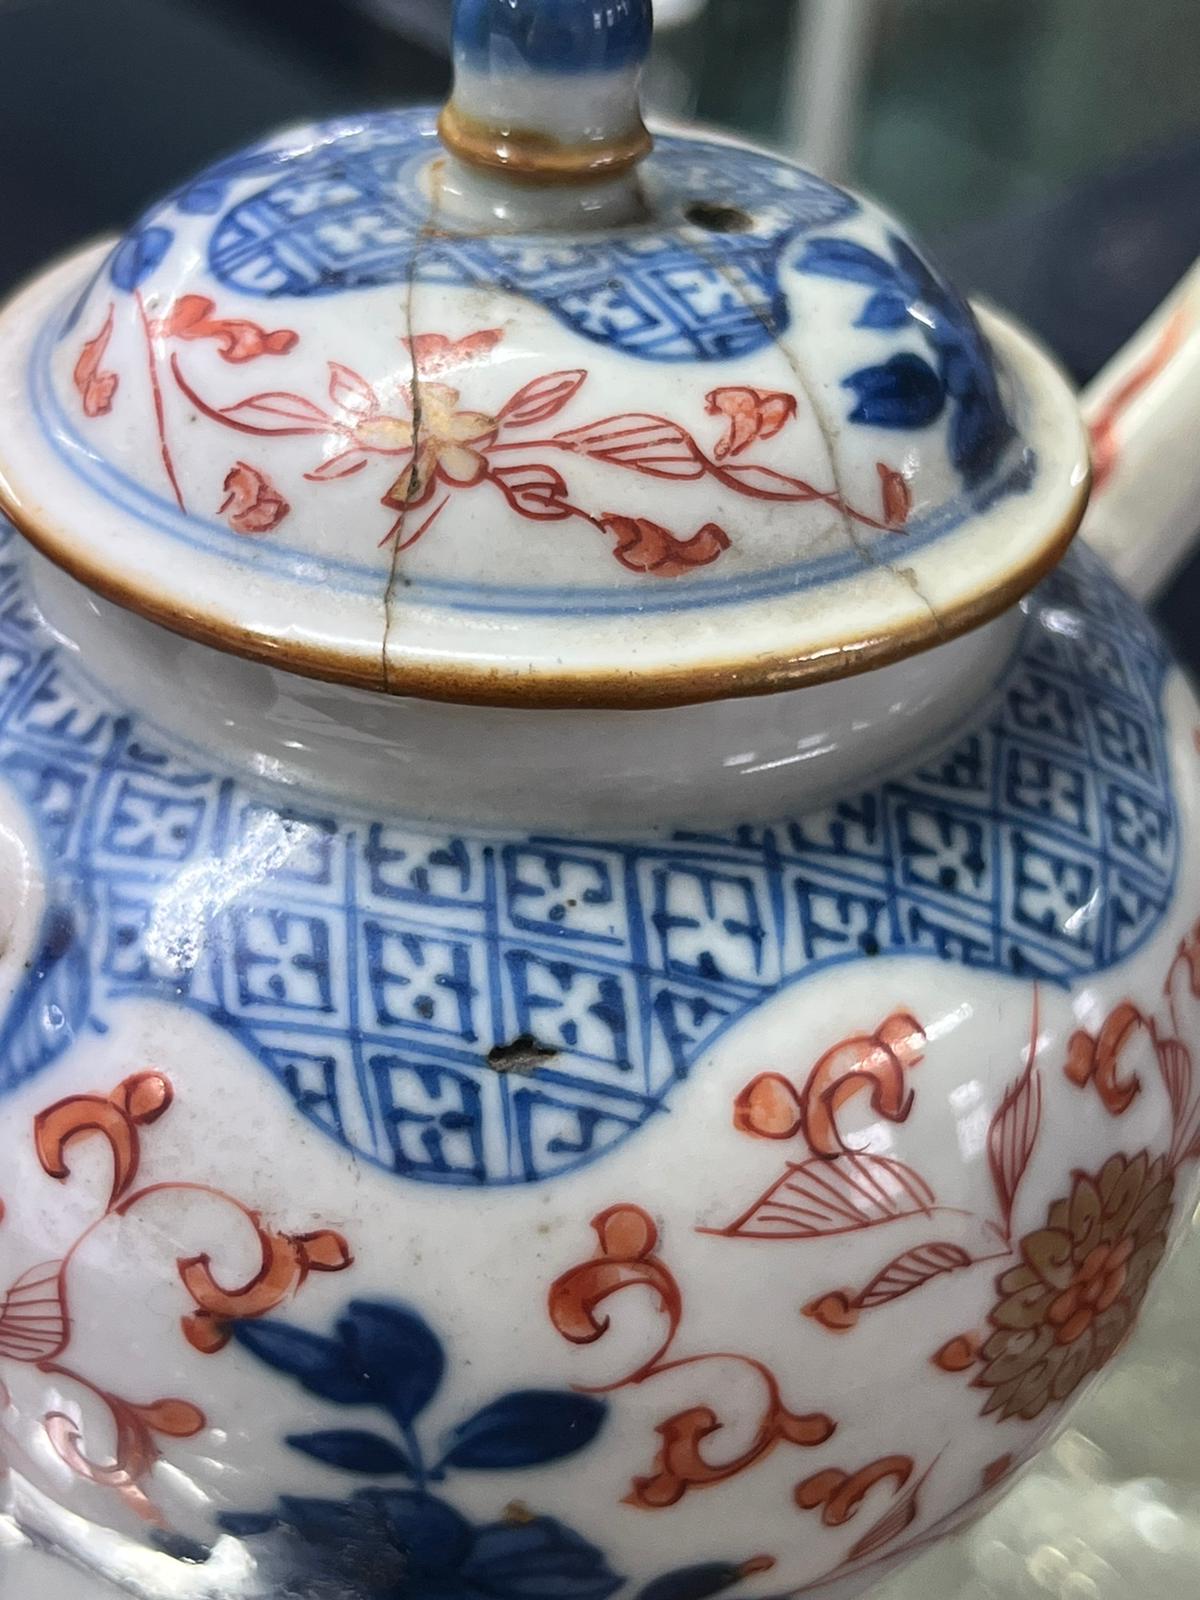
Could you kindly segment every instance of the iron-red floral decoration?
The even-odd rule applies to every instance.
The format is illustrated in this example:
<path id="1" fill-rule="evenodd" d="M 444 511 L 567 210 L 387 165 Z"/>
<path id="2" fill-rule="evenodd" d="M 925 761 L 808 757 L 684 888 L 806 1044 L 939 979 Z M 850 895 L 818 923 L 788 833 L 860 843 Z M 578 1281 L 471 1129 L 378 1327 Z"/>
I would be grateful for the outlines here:
<path id="1" fill-rule="evenodd" d="M 1045 1225 L 1019 1240 L 1019 1261 L 997 1277 L 997 1300 L 989 1314 L 989 1335 L 978 1345 L 969 1345 L 980 1368 L 973 1385 L 989 1391 L 983 1413 L 1032 1421 L 1052 1404 L 1064 1402 L 1087 1376 L 1105 1366 L 1131 1332 L 1154 1272 L 1165 1253 L 1174 1195 L 1174 1176 L 1163 1156 L 1152 1160 L 1145 1150 L 1135 1156 L 1113 1155 L 1096 1174 L 1076 1173 L 1068 1196 L 1049 1206 Z"/>
<path id="2" fill-rule="evenodd" d="M 329 362 L 326 398 L 320 402 L 288 389 L 259 390 L 229 405 L 215 406 L 186 374 L 178 349 L 170 349 L 169 367 L 176 386 L 196 412 L 222 427 L 259 439 L 306 436 L 322 441 L 322 456 L 304 476 L 318 484 L 358 475 L 375 459 L 393 459 L 399 467 L 380 499 L 392 518 L 378 542 L 403 551 L 428 533 L 454 494 L 489 483 L 519 516 L 533 522 L 584 521 L 606 538 L 617 563 L 638 574 L 670 579 L 716 562 L 730 546 L 730 534 L 715 521 L 683 534 L 653 520 L 618 509 L 594 511 L 575 503 L 554 457 L 580 457 L 671 482 L 709 481 L 748 498 L 787 504 L 823 503 L 847 519 L 874 530 L 901 532 L 912 513 L 912 495 L 903 471 L 879 462 L 879 508 L 875 515 L 849 504 L 837 493 L 744 458 L 753 443 L 774 438 L 798 416 L 797 396 L 738 384 L 718 387 L 705 396 L 705 410 L 723 429 L 709 452 L 687 428 L 667 417 L 641 412 L 618 413 L 569 429 L 531 435 L 563 410 L 589 380 L 586 368 L 555 371 L 524 384 L 494 414 L 472 407 L 446 378 L 480 363 L 502 340 L 504 330 L 486 327 L 455 341 L 438 332 L 401 340 L 411 359 L 411 377 L 386 395 L 345 363 Z M 168 439 L 160 368 L 169 347 L 209 340 L 225 362 L 237 365 L 294 351 L 300 337 L 291 329 L 270 330 L 246 319 L 222 317 L 211 298 L 187 294 L 154 318 L 139 299 L 162 463 L 181 509 L 186 502 Z M 220 512 L 239 533 L 273 532 L 292 509 L 262 466 L 238 462 L 230 469 Z M 120 377 L 100 369 L 112 330 L 111 313 L 105 328 L 81 350 L 74 378 L 87 417 L 109 411 Z"/>
<path id="3" fill-rule="evenodd" d="M 820 1412 L 798 1414 L 785 1406 L 777 1378 L 763 1363 L 741 1353 L 717 1352 L 680 1356 L 672 1354 L 684 1318 L 683 1292 L 658 1251 L 658 1231 L 649 1214 L 636 1205 L 617 1205 L 601 1213 L 592 1222 L 599 1243 L 596 1255 L 558 1277 L 548 1293 L 551 1320 L 561 1336 L 578 1345 L 594 1344 L 605 1336 L 611 1323 L 605 1305 L 615 1295 L 635 1287 L 651 1292 L 666 1320 L 666 1333 L 658 1347 L 639 1365 L 619 1379 L 584 1392 L 605 1393 L 644 1383 L 669 1372 L 713 1362 L 732 1362 L 751 1369 L 762 1382 L 762 1411 L 754 1438 L 735 1458 L 715 1464 L 705 1456 L 703 1445 L 723 1426 L 714 1408 L 701 1404 L 665 1419 L 657 1429 L 661 1443 L 652 1473 L 634 1479 L 626 1503 L 651 1511 L 675 1505 L 688 1491 L 728 1481 L 755 1465 L 782 1444 L 809 1448 L 826 1442 L 836 1430 L 834 1420 Z"/>
<path id="4" fill-rule="evenodd" d="M 289 514 L 290 506 L 264 473 L 240 460 L 227 475 L 223 486 L 225 497 L 217 513 L 226 517 L 234 531 L 249 535 L 256 535 L 272 531 Z"/>
<path id="5" fill-rule="evenodd" d="M 941 1371 L 966 1376 L 985 1396 L 982 1415 L 1033 1421 L 1068 1397 L 1123 1346 L 1167 1245 L 1179 1166 L 1200 1157 L 1200 1091 L 1184 1034 L 1182 1007 L 1200 999 L 1200 922 L 1178 946 L 1157 1017 L 1126 1001 L 1115 1007 L 1094 1035 L 1079 1029 L 1069 1041 L 1061 1074 L 1077 1092 L 1095 1094 L 1110 1117 L 1120 1119 L 1146 1087 L 1130 1055 L 1135 1042 L 1157 1062 L 1173 1115 L 1170 1150 L 1112 1154 L 1095 1173 L 1074 1172 L 1066 1195 L 1049 1206 L 1043 1226 L 1022 1234 L 1015 1225 L 1017 1203 L 1043 1131 L 1046 1091 L 1036 987 L 1023 1068 L 1002 1097 L 986 1131 L 986 1153 L 994 1203 L 987 1216 L 940 1204 L 928 1181 L 900 1160 L 850 1148 L 838 1119 L 852 1097 L 863 1095 L 878 1118 L 903 1124 L 915 1105 L 911 1076 L 922 1062 L 926 1033 L 914 1013 L 897 1009 L 873 1030 L 850 1035 L 825 1051 L 800 1079 L 775 1071 L 758 1073 L 734 1099 L 734 1128 L 758 1140 L 799 1142 L 804 1152 L 733 1223 L 698 1231 L 730 1240 L 801 1241 L 880 1229 L 899 1221 L 952 1216 L 974 1225 L 972 1247 L 936 1235 L 888 1258 L 863 1287 L 828 1289 L 800 1309 L 822 1329 L 847 1337 L 862 1317 L 946 1275 L 1001 1262 L 984 1331 L 969 1330 L 944 1341 L 931 1360 Z M 690 1492 L 739 1476 L 783 1445 L 817 1446 L 834 1438 L 836 1421 L 820 1411 L 801 1416 L 785 1407 L 776 1373 L 751 1356 L 726 1351 L 679 1355 L 677 1349 L 685 1318 L 684 1290 L 660 1254 L 658 1227 L 643 1208 L 626 1203 L 596 1216 L 597 1253 L 558 1277 L 549 1291 L 550 1318 L 564 1339 L 585 1346 L 609 1333 L 611 1297 L 634 1287 L 649 1291 L 666 1321 L 662 1339 L 640 1364 L 596 1393 L 645 1384 L 670 1371 L 724 1361 L 748 1366 L 762 1382 L 763 1402 L 754 1437 L 738 1455 L 718 1463 L 705 1452 L 723 1424 L 715 1406 L 696 1405 L 658 1424 L 659 1448 L 652 1472 L 634 1478 L 626 1501 L 647 1511 L 669 1508 Z M 1015 1470 L 1026 1453 L 1009 1450 L 989 1463 L 962 1502 L 918 1532 L 923 1490 L 941 1455 L 919 1469 L 915 1455 L 900 1451 L 856 1467 L 827 1466 L 794 1484 L 793 1503 L 832 1529 L 850 1522 L 885 1492 L 889 1501 L 833 1570 L 858 1569 L 930 1542 Z"/>
<path id="6" fill-rule="evenodd" d="M 85 416 L 92 420 L 111 411 L 120 380 L 116 372 L 103 369 L 103 362 L 113 333 L 115 310 L 110 306 L 106 320 L 98 333 L 84 344 L 73 370 L 73 383 L 79 395 Z"/>
<path id="7" fill-rule="evenodd" d="M 1120 426 L 1133 403 L 1167 368 L 1181 349 L 1192 327 L 1194 315 L 1188 306 L 1180 306 L 1170 317 L 1150 350 L 1111 395 L 1092 420 L 1090 426 L 1093 469 L 1093 492 L 1098 493 L 1104 489 L 1118 467 L 1121 452 L 1119 436 Z"/>
<path id="8" fill-rule="evenodd" d="M 934 1364 L 948 1372 L 973 1372 L 972 1385 L 988 1392 L 983 1414 L 1030 1420 L 1065 1399 L 1112 1358 L 1132 1332 L 1154 1272 L 1166 1251 L 1179 1168 L 1200 1158 L 1200 1096 L 1191 1047 L 1184 1042 L 1181 1011 L 1185 998 L 1200 999 L 1200 922 L 1180 942 L 1165 980 L 1159 1015 L 1148 1015 L 1128 1000 L 1115 1007 L 1094 1036 L 1082 1031 L 1072 1037 L 1063 1071 L 1067 1081 L 1083 1092 L 1094 1092 L 1110 1116 L 1122 1118 L 1144 1088 L 1140 1076 L 1124 1063 L 1136 1043 L 1148 1044 L 1170 1102 L 1172 1137 L 1166 1154 L 1117 1152 L 1094 1173 L 1074 1172 L 1069 1193 L 1050 1204 L 1044 1224 L 1017 1242 L 1014 1262 L 998 1275 L 985 1333 L 965 1332 L 943 1345 L 933 1356 Z"/>
<path id="9" fill-rule="evenodd" d="M 1170 1150 L 1115 1153 L 1094 1173 L 1075 1172 L 1069 1192 L 1050 1206 L 1043 1226 L 1019 1237 L 1013 1224 L 1017 1198 L 1043 1129 L 1045 1084 L 1038 1059 L 1039 1007 L 1035 989 L 1030 1041 L 1023 1070 L 1005 1093 L 989 1124 L 985 1146 L 996 1207 L 990 1216 L 939 1205 L 930 1184 L 898 1160 L 848 1148 L 838 1127 L 838 1110 L 854 1094 L 865 1093 L 876 1116 L 905 1122 L 914 1102 L 907 1075 L 920 1063 L 925 1034 L 915 1016 L 897 1011 L 874 1031 L 845 1038 L 818 1059 L 800 1088 L 784 1073 L 761 1072 L 735 1098 L 732 1121 L 739 1131 L 764 1140 L 800 1140 L 808 1149 L 740 1215 L 715 1232 L 731 1239 L 801 1240 L 861 1231 L 915 1216 L 955 1215 L 977 1223 L 975 1247 L 936 1235 L 888 1259 L 862 1287 L 827 1288 L 802 1309 L 830 1333 L 847 1334 L 863 1315 L 919 1290 L 935 1279 L 994 1261 L 1002 1263 L 985 1331 L 966 1330 L 943 1342 L 932 1359 L 944 1372 L 973 1374 L 973 1386 L 988 1391 L 983 1414 L 1034 1420 L 1051 1403 L 1060 1403 L 1118 1350 L 1133 1327 L 1155 1268 L 1165 1252 L 1179 1165 L 1200 1158 L 1200 1089 L 1180 1019 L 1184 993 L 1200 1000 L 1200 929 L 1199 923 L 1180 944 L 1164 985 L 1164 1007 L 1156 1018 L 1127 999 L 1114 1007 L 1094 1034 L 1078 1029 L 1069 1039 L 1062 1075 L 1079 1092 L 1094 1093 L 1112 1118 L 1124 1117 L 1146 1086 L 1133 1064 L 1135 1047 L 1157 1064 L 1173 1115 Z"/>
<path id="10" fill-rule="evenodd" d="M 107 1462 L 90 1458 L 78 1422 L 63 1411 L 52 1411 L 42 1418 L 46 1433 L 59 1456 L 82 1478 L 113 1489 L 145 1520 L 161 1521 L 145 1484 L 161 1453 L 154 1436 L 190 1437 L 208 1425 L 204 1412 L 190 1400 L 174 1397 L 135 1401 L 103 1389 L 66 1362 L 73 1335 L 69 1280 L 72 1261 L 83 1244 L 107 1220 L 121 1217 L 162 1197 L 186 1193 L 207 1195 L 241 1214 L 259 1246 L 260 1266 L 248 1282 L 228 1288 L 215 1277 L 206 1254 L 177 1261 L 178 1272 L 192 1304 L 180 1321 L 185 1338 L 198 1350 L 209 1355 L 224 1347 L 237 1320 L 265 1315 L 299 1290 L 310 1272 L 338 1272 L 351 1265 L 352 1256 L 344 1237 L 328 1228 L 297 1235 L 273 1231 L 254 1211 L 224 1192 L 197 1182 L 160 1182 L 135 1189 L 140 1163 L 142 1133 L 165 1116 L 174 1098 L 171 1083 L 161 1072 L 145 1071 L 125 1079 L 110 1095 L 80 1094 L 54 1103 L 34 1119 L 34 1145 L 42 1170 L 61 1183 L 71 1178 L 70 1153 L 82 1141 L 98 1137 L 107 1142 L 112 1164 L 111 1187 L 101 1213 L 76 1239 L 61 1259 L 32 1266 L 14 1282 L 0 1303 L 0 1359 L 30 1365 L 46 1375 L 75 1384 L 102 1402 L 111 1416 L 116 1441 Z"/>
<path id="11" fill-rule="evenodd" d="M 604 1394 L 647 1383 L 671 1372 L 723 1363 L 751 1370 L 760 1382 L 763 1399 L 756 1429 L 748 1444 L 725 1460 L 711 1460 L 705 1447 L 719 1441 L 724 1424 L 715 1406 L 701 1403 L 667 1417 L 658 1426 L 659 1448 L 651 1472 L 634 1478 L 624 1502 L 645 1511 L 665 1511 L 691 1492 L 719 1485 L 747 1472 L 782 1446 L 812 1448 L 826 1444 L 836 1434 L 836 1420 L 823 1412 L 796 1413 L 785 1405 L 777 1374 L 753 1356 L 724 1350 L 682 1355 L 675 1352 L 686 1314 L 682 1288 L 660 1254 L 657 1225 L 642 1207 L 628 1204 L 610 1207 L 592 1220 L 599 1245 L 594 1256 L 560 1275 L 548 1293 L 551 1322 L 562 1336 L 576 1345 L 595 1345 L 609 1332 L 611 1298 L 635 1287 L 650 1292 L 666 1323 L 658 1345 L 634 1368 L 606 1385 L 584 1388 L 585 1393 Z M 892 1455 L 851 1471 L 829 1468 L 796 1482 L 792 1498 L 798 1511 L 819 1511 L 826 1527 L 846 1525 L 886 1493 L 887 1508 L 852 1545 L 839 1566 L 861 1563 L 891 1544 L 917 1519 L 921 1492 L 933 1464 L 918 1476 L 910 1456 Z"/>

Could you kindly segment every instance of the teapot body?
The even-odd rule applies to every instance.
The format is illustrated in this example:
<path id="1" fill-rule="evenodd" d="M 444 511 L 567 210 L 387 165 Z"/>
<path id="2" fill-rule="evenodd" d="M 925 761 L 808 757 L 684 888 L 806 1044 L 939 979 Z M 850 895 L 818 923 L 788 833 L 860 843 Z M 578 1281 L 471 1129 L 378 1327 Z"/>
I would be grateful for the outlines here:
<path id="1" fill-rule="evenodd" d="M 1025 1462 L 1130 1335 L 1155 1271 L 1192 1210 L 1200 1148 L 1200 766 L 1197 704 L 1140 611 L 1093 556 L 1078 549 L 1026 601 L 999 677 L 939 745 L 790 815 L 732 825 L 504 827 L 467 794 L 450 820 L 284 782 L 266 758 L 255 775 L 131 706 L 37 609 L 28 554 L 12 536 L 3 550 L 0 846 L 6 883 L 0 1051 L 0 1370 L 7 1511 L 30 1534 L 141 1595 L 673 1600 L 860 1592 L 896 1561 L 971 1515 Z"/>

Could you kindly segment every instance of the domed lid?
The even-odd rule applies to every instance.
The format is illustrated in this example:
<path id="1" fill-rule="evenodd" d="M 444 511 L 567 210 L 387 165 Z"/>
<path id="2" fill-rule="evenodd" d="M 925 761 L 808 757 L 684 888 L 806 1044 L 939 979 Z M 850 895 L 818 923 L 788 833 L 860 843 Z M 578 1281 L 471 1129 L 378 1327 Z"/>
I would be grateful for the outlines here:
<path id="1" fill-rule="evenodd" d="M 644 132 L 636 87 L 650 32 L 650 0 L 458 0 L 455 98 L 440 118 L 427 109 L 374 114 L 293 130 L 222 162 L 168 196 L 117 243 L 88 249 L 40 277 L 0 314 L 0 505 L 35 544 L 94 589 L 178 631 L 291 670 L 401 693 L 500 704 L 663 705 L 768 690 L 863 669 L 961 633 L 1011 604 L 1060 556 L 1086 501 L 1086 445 L 1072 398 L 1051 364 L 1013 327 L 968 307 L 897 224 L 871 204 L 780 159 L 723 141 Z"/>

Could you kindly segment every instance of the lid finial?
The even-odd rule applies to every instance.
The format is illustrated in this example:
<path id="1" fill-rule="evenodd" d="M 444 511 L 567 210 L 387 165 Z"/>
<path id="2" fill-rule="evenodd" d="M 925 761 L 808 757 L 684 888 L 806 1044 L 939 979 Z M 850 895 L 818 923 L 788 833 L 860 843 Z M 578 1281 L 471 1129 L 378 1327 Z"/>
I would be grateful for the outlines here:
<path id="1" fill-rule="evenodd" d="M 640 112 L 639 79 L 650 48 L 653 21 L 651 0 L 455 0 L 453 31 L 455 83 L 452 97 L 440 116 L 440 134 L 449 151 L 468 165 L 530 183 L 598 181 L 618 177 L 646 156 L 652 144 Z"/>

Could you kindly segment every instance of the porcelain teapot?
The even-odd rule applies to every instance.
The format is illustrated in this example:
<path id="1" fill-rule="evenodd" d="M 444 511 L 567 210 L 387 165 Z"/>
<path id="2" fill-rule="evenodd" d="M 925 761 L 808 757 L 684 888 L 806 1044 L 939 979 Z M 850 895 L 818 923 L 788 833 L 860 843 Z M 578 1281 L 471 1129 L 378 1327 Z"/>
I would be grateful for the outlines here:
<path id="1" fill-rule="evenodd" d="M 1200 711 L 1135 598 L 1075 536 L 1089 496 L 1089 444 L 1075 397 L 1049 358 L 1004 316 L 965 303 L 902 227 L 870 203 L 774 156 L 706 136 L 646 133 L 637 104 L 649 0 L 459 0 L 450 107 L 348 117 L 275 136 L 179 187 L 126 233 L 50 268 L 0 313 L 0 584 L 0 1199 L 0 1443 L 6 1523 L 59 1555 L 67 1600 L 103 1577 L 145 1600 L 700 1600 L 855 1594 L 995 1497 L 1131 1335 L 1149 1285 L 1196 1200 L 1200 1148 Z M 1116 365 L 1089 400 L 1100 494 L 1087 528 L 1125 576 L 1146 586 L 1187 542 L 1200 385 L 1193 284 Z"/>

